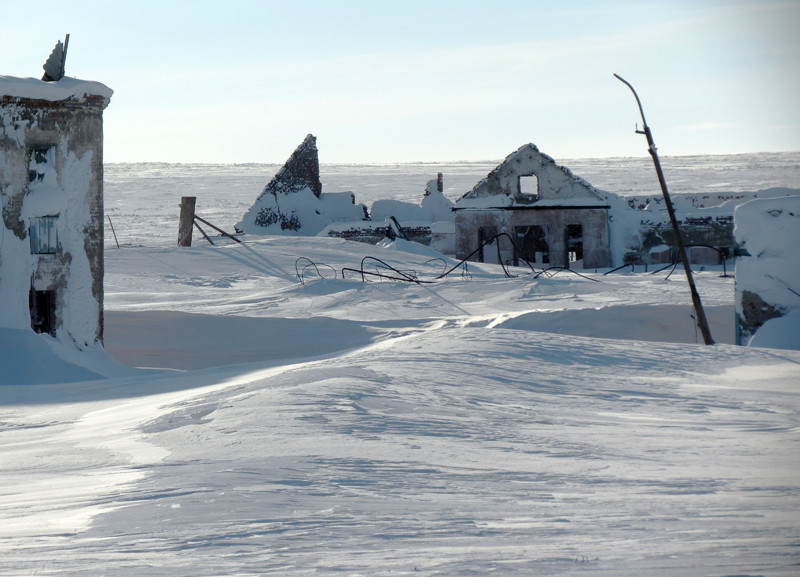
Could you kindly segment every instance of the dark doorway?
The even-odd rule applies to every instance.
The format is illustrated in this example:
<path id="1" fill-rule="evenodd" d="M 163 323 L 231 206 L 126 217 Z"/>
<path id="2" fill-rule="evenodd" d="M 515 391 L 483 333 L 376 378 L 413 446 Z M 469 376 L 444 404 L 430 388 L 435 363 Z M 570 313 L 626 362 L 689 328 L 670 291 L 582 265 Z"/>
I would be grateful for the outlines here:
<path id="1" fill-rule="evenodd" d="M 520 252 L 517 256 L 531 263 L 546 264 L 550 262 L 549 255 L 549 246 L 547 240 L 545 227 L 538 225 L 532 225 L 528 226 L 521 226 L 515 227 L 515 242 Z"/>
<path id="2" fill-rule="evenodd" d="M 29 295 L 29 303 L 32 329 L 37 333 L 48 334 L 55 336 L 55 291 L 51 290 L 43 290 L 43 291 L 31 289 Z"/>
<path id="3" fill-rule="evenodd" d="M 497 257 L 497 239 L 493 242 L 488 242 L 498 234 L 495 226 L 490 226 L 488 227 L 480 227 L 478 231 L 478 243 L 479 247 L 483 247 L 478 251 L 478 255 L 479 262 L 485 262 L 498 264 Z M 483 243 L 487 243 L 485 247 Z"/>
<path id="4" fill-rule="evenodd" d="M 578 224 L 568 224 L 565 229 L 565 243 L 567 254 L 567 261 L 570 263 L 584 260 L 583 259 L 583 240 L 582 225 Z"/>

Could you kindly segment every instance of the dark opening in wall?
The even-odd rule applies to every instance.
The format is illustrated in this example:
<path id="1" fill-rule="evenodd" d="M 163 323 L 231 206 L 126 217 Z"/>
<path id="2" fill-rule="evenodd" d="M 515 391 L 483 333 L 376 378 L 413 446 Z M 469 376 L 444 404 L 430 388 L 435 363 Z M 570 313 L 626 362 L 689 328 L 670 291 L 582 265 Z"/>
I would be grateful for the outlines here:
<path id="1" fill-rule="evenodd" d="M 39 145 L 30 148 L 29 157 L 29 183 L 42 182 L 45 178 L 49 166 L 54 171 L 55 163 L 55 145 Z"/>
<path id="2" fill-rule="evenodd" d="M 35 332 L 55 336 L 55 307 L 56 299 L 54 290 L 36 290 L 32 288 L 29 294 L 29 302 L 31 322 L 31 327 Z"/>
<path id="3" fill-rule="evenodd" d="M 497 260 L 496 255 L 497 247 L 495 241 L 484 246 L 482 245 L 498 234 L 496 227 L 492 226 L 487 227 L 480 227 L 478 231 L 478 240 L 479 246 L 483 246 L 478 253 L 478 261 L 483 262 L 496 263 Z"/>
<path id="4" fill-rule="evenodd" d="M 568 262 L 575 262 L 583 259 L 583 239 L 582 224 L 568 224 L 565 229 L 565 242 L 568 258 Z"/>
<path id="5" fill-rule="evenodd" d="M 521 226 L 515 227 L 515 241 L 517 246 L 520 251 L 519 257 L 531 263 L 545 264 L 549 263 L 549 247 L 546 234 L 546 227 L 542 225 L 532 225 L 528 226 Z"/>

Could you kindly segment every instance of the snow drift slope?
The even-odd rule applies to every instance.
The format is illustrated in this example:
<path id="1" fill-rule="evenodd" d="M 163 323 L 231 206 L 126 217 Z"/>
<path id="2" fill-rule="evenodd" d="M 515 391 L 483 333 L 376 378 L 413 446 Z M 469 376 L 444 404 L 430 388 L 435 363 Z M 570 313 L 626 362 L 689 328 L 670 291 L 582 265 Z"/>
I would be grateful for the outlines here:
<path id="1" fill-rule="evenodd" d="M 607 276 L 599 283 L 568 274 L 507 279 L 492 265 L 471 265 L 471 281 L 457 277 L 431 285 L 362 282 L 356 274 L 341 278 L 341 268 L 359 264 L 364 252 L 427 276 L 442 267 L 401 251 L 335 240 L 265 238 L 242 246 L 108 251 L 106 288 L 108 349 L 130 364 L 162 369 L 71 374 L 73 382 L 61 383 L 58 369 L 39 385 L 2 383 L 0 396 L 0 575 L 50 574 L 180 576 L 243 575 L 571 575 L 793 575 L 800 560 L 796 547 L 800 504 L 800 352 L 644 341 L 694 339 L 685 283 L 645 274 Z M 732 306 L 732 282 L 715 272 L 698 273 L 698 287 L 708 307 Z M 299 256 L 313 256 L 328 279 L 297 281 L 294 266 Z M 546 330 L 593 334 L 604 324 L 631 341 L 542 332 Z"/>
<path id="2" fill-rule="evenodd" d="M 13 388 L 17 404 L 4 407 L 2 574 L 60 573 L 150 575 L 252 575 L 349 574 L 391 575 L 566 574 L 620 575 L 753 574 L 790 575 L 797 564 L 798 397 L 795 390 L 800 354 L 733 348 L 603 341 L 502 329 L 449 327 L 389 340 L 337 358 L 237 374 L 221 369 L 124 382 L 128 397 L 104 400 L 91 382 L 60 393 L 60 403 L 39 405 L 31 389 Z"/>

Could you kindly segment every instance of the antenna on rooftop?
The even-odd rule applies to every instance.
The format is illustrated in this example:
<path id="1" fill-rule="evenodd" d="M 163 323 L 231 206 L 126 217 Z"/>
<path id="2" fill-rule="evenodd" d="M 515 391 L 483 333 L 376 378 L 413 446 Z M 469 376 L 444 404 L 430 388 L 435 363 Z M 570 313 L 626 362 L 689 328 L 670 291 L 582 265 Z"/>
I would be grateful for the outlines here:
<path id="1" fill-rule="evenodd" d="M 42 78 L 43 81 L 57 81 L 64 77 L 65 71 L 65 63 L 70 34 L 66 34 L 64 44 L 59 40 L 47 60 L 43 66 L 45 72 Z"/>

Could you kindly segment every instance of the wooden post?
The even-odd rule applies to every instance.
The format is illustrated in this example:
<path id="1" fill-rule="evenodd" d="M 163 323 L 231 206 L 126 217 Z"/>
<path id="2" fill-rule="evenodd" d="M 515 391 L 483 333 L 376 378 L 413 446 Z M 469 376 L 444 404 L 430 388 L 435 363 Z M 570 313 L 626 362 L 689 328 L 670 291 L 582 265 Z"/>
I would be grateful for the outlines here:
<path id="1" fill-rule="evenodd" d="M 194 218 L 194 214 L 196 202 L 196 197 L 181 197 L 179 229 L 178 238 L 178 246 L 191 247 Z"/>

